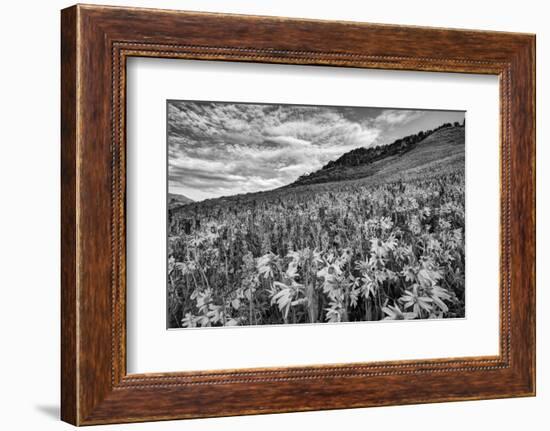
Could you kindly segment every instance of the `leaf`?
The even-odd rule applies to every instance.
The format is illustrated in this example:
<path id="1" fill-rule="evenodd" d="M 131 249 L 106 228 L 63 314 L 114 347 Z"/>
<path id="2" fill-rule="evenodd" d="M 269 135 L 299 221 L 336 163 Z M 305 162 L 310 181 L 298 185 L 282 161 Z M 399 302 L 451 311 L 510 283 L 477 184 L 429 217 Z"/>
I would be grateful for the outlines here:
<path id="1" fill-rule="evenodd" d="M 259 259 L 258 257 L 257 266 L 259 274 L 265 278 L 273 278 L 273 270 L 272 266 L 275 256 L 271 252 L 267 254 L 262 256 Z"/>
<path id="2" fill-rule="evenodd" d="M 278 281 L 274 281 L 273 284 L 274 286 L 279 288 L 282 289 L 286 289 L 288 286 L 285 284 Z"/>
<path id="3" fill-rule="evenodd" d="M 349 293 L 350 301 L 350 305 L 355 308 L 357 305 L 359 296 L 361 292 L 361 289 L 358 288 L 354 285 L 353 285 Z"/>
<path id="4" fill-rule="evenodd" d="M 396 305 L 390 305 L 382 307 L 382 311 L 386 314 L 385 320 L 409 320 L 417 318 L 417 314 L 415 313 L 404 312 Z"/>
<path id="5" fill-rule="evenodd" d="M 428 297 L 417 297 L 417 304 L 422 308 L 428 312 L 429 312 L 432 310 L 432 306 L 429 304 L 434 301 L 430 298 Z"/>
<path id="6" fill-rule="evenodd" d="M 431 286 L 435 281 L 431 276 L 430 272 L 426 269 L 422 269 L 417 273 L 417 277 L 420 284 L 425 287 Z"/>
<path id="7" fill-rule="evenodd" d="M 285 320 L 288 315 L 289 309 L 290 309 L 291 299 L 292 294 L 291 289 L 287 287 L 276 294 L 272 297 L 271 301 L 272 305 L 276 303 L 279 309 L 283 313 Z"/>
<path id="8" fill-rule="evenodd" d="M 291 302 L 291 306 L 295 306 L 304 304 L 307 305 L 309 301 L 308 300 L 307 298 L 302 298 L 295 300 Z"/>
<path id="9" fill-rule="evenodd" d="M 444 313 L 448 312 L 448 307 L 442 300 L 450 300 L 451 296 L 448 293 L 448 291 L 440 286 L 436 285 L 431 288 L 430 293 L 433 300 Z"/>
<path id="10" fill-rule="evenodd" d="M 196 327 L 196 320 L 194 316 L 190 313 L 186 313 L 183 319 L 182 320 L 182 326 L 186 328 L 189 328 Z"/>
<path id="11" fill-rule="evenodd" d="M 448 312 L 448 308 L 446 304 L 437 297 L 433 297 L 433 299 L 434 303 L 438 305 L 441 310 L 445 313 Z"/>
<path id="12" fill-rule="evenodd" d="M 366 299 L 370 296 L 374 296 L 375 290 L 375 284 L 371 278 L 367 275 L 365 275 L 365 276 L 361 278 L 362 284 L 363 295 Z"/>

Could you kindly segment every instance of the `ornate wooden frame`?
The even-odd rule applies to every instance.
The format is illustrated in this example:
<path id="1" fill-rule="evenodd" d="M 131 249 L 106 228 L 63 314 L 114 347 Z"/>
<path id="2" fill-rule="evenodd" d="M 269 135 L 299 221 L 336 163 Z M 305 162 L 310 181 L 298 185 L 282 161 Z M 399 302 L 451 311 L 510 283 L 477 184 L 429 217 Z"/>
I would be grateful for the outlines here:
<path id="1" fill-rule="evenodd" d="M 76 425 L 375 406 L 535 395 L 535 35 L 262 17 L 78 5 L 62 11 L 61 41 L 62 55 L 62 150 L 62 342 L 61 419 Z M 320 366 L 128 375 L 126 371 L 125 332 L 125 67 L 128 56 L 136 56 L 410 70 L 492 74 L 500 76 L 501 158 L 501 246 L 500 355 L 493 357 L 446 358 L 434 360 L 347 364 Z"/>

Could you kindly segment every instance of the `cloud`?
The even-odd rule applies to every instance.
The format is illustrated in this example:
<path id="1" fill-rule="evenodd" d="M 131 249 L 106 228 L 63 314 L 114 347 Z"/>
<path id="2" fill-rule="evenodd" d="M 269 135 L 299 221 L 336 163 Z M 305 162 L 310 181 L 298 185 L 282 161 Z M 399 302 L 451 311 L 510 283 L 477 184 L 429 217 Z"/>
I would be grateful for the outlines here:
<path id="1" fill-rule="evenodd" d="M 390 126 L 403 125 L 407 124 L 419 118 L 424 115 L 425 111 L 413 110 L 396 110 L 389 109 L 382 111 L 382 113 L 374 119 L 374 123 L 381 125 L 385 124 Z"/>
<path id="2" fill-rule="evenodd" d="M 292 136 L 277 136 L 271 137 L 271 136 L 266 138 L 266 141 L 273 143 L 277 145 L 293 147 L 303 147 L 310 146 L 311 142 L 306 140 L 297 138 Z"/>

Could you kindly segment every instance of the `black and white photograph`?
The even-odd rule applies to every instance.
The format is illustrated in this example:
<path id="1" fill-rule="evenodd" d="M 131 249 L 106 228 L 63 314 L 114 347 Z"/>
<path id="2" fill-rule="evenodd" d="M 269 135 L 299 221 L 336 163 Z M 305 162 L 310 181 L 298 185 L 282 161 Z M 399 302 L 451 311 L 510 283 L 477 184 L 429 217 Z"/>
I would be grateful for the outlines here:
<path id="1" fill-rule="evenodd" d="M 308 324 L 394 320 L 465 318 L 465 112 L 427 109 L 244 103 L 240 102 L 167 100 L 167 328 Z"/>

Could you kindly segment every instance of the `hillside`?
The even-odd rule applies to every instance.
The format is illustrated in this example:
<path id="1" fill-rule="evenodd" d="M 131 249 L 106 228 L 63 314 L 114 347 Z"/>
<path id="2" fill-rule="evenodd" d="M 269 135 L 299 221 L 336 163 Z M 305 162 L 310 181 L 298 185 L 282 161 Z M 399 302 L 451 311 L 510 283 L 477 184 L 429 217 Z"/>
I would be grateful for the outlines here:
<path id="1" fill-rule="evenodd" d="M 384 147 L 364 148 L 358 148 L 346 153 L 336 160 L 330 162 L 319 170 L 307 175 L 302 176 L 298 180 L 286 187 L 293 187 L 366 178 L 376 182 L 381 179 L 398 176 L 406 177 L 425 170 L 454 166 L 464 163 L 464 127 L 444 126 L 426 134 L 422 133 L 406 137 Z"/>
<path id="2" fill-rule="evenodd" d="M 179 194 L 172 193 L 168 193 L 168 208 L 172 208 L 194 202 L 193 200 L 183 195 Z"/>

